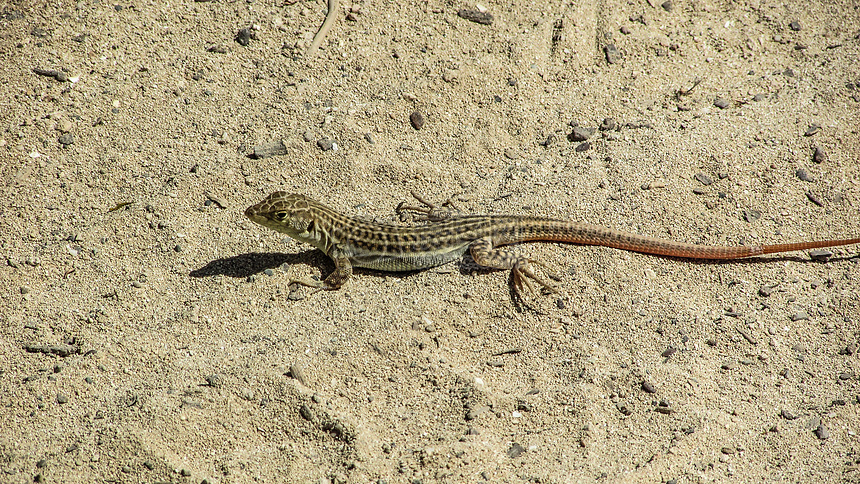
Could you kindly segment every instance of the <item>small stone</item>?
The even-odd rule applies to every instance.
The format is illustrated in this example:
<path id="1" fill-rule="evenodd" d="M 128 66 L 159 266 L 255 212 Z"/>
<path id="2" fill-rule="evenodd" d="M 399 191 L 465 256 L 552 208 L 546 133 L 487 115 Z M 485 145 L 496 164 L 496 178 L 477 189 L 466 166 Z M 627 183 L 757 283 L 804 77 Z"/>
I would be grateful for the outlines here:
<path id="1" fill-rule="evenodd" d="M 766 99 L 766 95 L 764 94 L 757 94 L 753 96 L 753 101 L 758 102 L 762 101 L 762 100 Z"/>
<path id="2" fill-rule="evenodd" d="M 511 160 L 515 160 L 521 157 L 520 153 L 515 149 L 513 148 L 507 148 L 504 153 L 506 158 L 507 158 Z"/>
<path id="3" fill-rule="evenodd" d="M 713 183 L 713 179 L 707 175 L 703 173 L 699 172 L 694 175 L 694 178 L 702 184 L 702 185 L 707 186 Z"/>
<path id="4" fill-rule="evenodd" d="M 799 22 L 797 21 L 792 21 L 791 23 L 790 21 L 789 27 L 794 31 L 799 31 L 801 30 L 801 26 Z"/>
<path id="5" fill-rule="evenodd" d="M 41 459 L 36 463 L 36 467 L 40 469 L 43 468 L 44 468 L 47 466 L 48 462 L 46 459 Z"/>
<path id="6" fill-rule="evenodd" d="M 371 133 L 365 133 L 364 136 L 365 140 L 370 144 L 375 144 L 375 142 L 373 138 Z"/>
<path id="7" fill-rule="evenodd" d="M 333 141 L 327 138 L 323 138 L 319 140 L 318 139 L 317 144 L 320 149 L 324 151 L 328 151 L 332 149 L 334 145 Z"/>
<path id="8" fill-rule="evenodd" d="M 821 164 L 827 160 L 826 155 L 823 150 L 819 147 L 815 147 L 813 155 L 812 161 L 817 164 Z"/>
<path id="9" fill-rule="evenodd" d="M 673 8 L 673 4 L 671 0 L 667 0 L 661 4 L 661 7 L 667 12 L 671 12 L 672 8 Z"/>
<path id="10" fill-rule="evenodd" d="M 787 420 L 794 420 L 798 418 L 797 416 L 790 412 L 786 410 L 781 410 L 780 415 L 781 417 Z"/>
<path id="11" fill-rule="evenodd" d="M 591 147 L 591 143 L 589 142 L 583 142 L 575 147 L 575 152 L 583 152 L 588 151 Z"/>
<path id="12" fill-rule="evenodd" d="M 508 457 L 513 459 L 519 457 L 525 450 L 521 445 L 517 443 L 513 443 L 507 452 Z"/>
<path id="13" fill-rule="evenodd" d="M 180 475 L 184 477 L 189 477 L 191 476 L 191 472 L 190 471 L 183 468 L 180 472 Z"/>
<path id="14" fill-rule="evenodd" d="M 809 255 L 813 260 L 820 261 L 827 261 L 833 256 L 833 252 L 831 250 L 824 248 L 819 249 L 810 250 Z"/>
<path id="15" fill-rule="evenodd" d="M 845 381 L 850 380 L 855 378 L 855 373 L 853 372 L 843 372 L 838 375 L 839 380 Z"/>
<path id="16" fill-rule="evenodd" d="M 810 182 L 812 181 L 807 171 L 803 168 L 798 168 L 795 173 L 796 177 L 799 179 L 803 181 Z"/>
<path id="17" fill-rule="evenodd" d="M 216 374 L 211 374 L 204 377 L 208 385 L 215 388 L 220 388 L 223 384 L 223 379 L 220 375 Z"/>
<path id="18" fill-rule="evenodd" d="M 153 462 L 149 461 L 144 461 L 143 465 L 149 470 L 153 470 L 155 468 L 155 464 Z"/>
<path id="19" fill-rule="evenodd" d="M 717 97 L 714 102 L 714 105 L 719 108 L 722 109 L 729 107 L 730 103 L 729 101 L 724 98 L 720 97 Z"/>
<path id="20" fill-rule="evenodd" d="M 490 410 L 490 406 L 478 406 L 468 411 L 466 416 L 466 420 L 473 420 L 477 418 L 482 414 Z"/>
<path id="21" fill-rule="evenodd" d="M 815 435 L 821 440 L 825 440 L 829 438 L 830 436 L 829 431 L 825 425 L 824 424 L 820 424 L 816 429 L 815 431 Z"/>
<path id="22" fill-rule="evenodd" d="M 764 286 L 763 286 L 759 289 L 758 294 L 763 297 L 769 297 L 772 293 L 774 288 L 771 286 L 766 285 Z"/>
<path id="23" fill-rule="evenodd" d="M 650 382 L 646 381 L 644 381 L 641 386 L 644 391 L 651 394 L 656 393 L 656 388 Z"/>
<path id="24" fill-rule="evenodd" d="M 238 32 L 235 38 L 236 42 L 243 46 L 249 45 L 252 34 L 250 28 L 241 28 Z"/>
<path id="25" fill-rule="evenodd" d="M 795 322 L 798 321 L 803 320 L 807 320 L 809 319 L 809 315 L 804 311 L 800 311 L 790 316 L 791 321 Z"/>
<path id="26" fill-rule="evenodd" d="M 68 396 L 64 395 L 65 394 L 58 393 L 56 398 L 57 402 L 57 403 L 62 404 L 68 403 L 69 399 Z"/>
<path id="27" fill-rule="evenodd" d="M 721 368 L 721 369 L 729 371 L 737 367 L 737 363 L 734 361 L 729 360 L 722 363 Z"/>
<path id="28" fill-rule="evenodd" d="M 462 18 L 469 21 L 480 24 L 487 25 L 492 25 L 494 19 L 491 13 L 486 12 L 482 12 L 478 10 L 462 9 L 458 11 L 457 15 Z"/>
<path id="29" fill-rule="evenodd" d="M 126 465 L 121 467 L 121 472 L 126 473 L 131 473 L 132 471 L 131 467 L 130 467 Z"/>
<path id="30" fill-rule="evenodd" d="M 457 80 L 459 76 L 459 72 L 457 70 L 447 69 L 442 72 L 442 78 L 445 82 L 452 83 Z"/>
<path id="31" fill-rule="evenodd" d="M 604 51 L 606 59 L 609 64 L 615 64 L 621 61 L 621 55 L 617 48 L 614 44 L 609 44 L 604 47 Z"/>
<path id="32" fill-rule="evenodd" d="M 736 453 L 735 449 L 730 447 L 722 447 L 720 452 L 726 455 L 731 455 Z"/>
<path id="33" fill-rule="evenodd" d="M 425 122 L 423 115 L 419 111 L 415 111 L 410 114 L 410 122 L 415 130 L 419 130 L 424 126 Z"/>
<path id="34" fill-rule="evenodd" d="M 661 353 L 661 356 L 665 358 L 671 357 L 673 355 L 677 352 L 677 349 L 673 347 L 669 347 Z"/>
<path id="35" fill-rule="evenodd" d="M 307 130 L 303 132 L 303 138 L 305 142 L 309 142 L 313 141 L 314 137 L 313 133 L 311 131 Z"/>
<path id="36" fill-rule="evenodd" d="M 743 216 L 744 220 L 749 223 L 752 223 L 756 221 L 761 218 L 762 214 L 759 210 L 743 210 Z"/>
<path id="37" fill-rule="evenodd" d="M 59 143 L 64 146 L 68 146 L 74 144 L 74 137 L 73 135 L 69 133 L 65 133 L 58 138 Z"/>
<path id="38" fill-rule="evenodd" d="M 68 133 L 72 128 L 72 124 L 70 120 L 65 118 L 63 118 L 58 122 L 57 126 L 57 130 L 58 130 L 64 133 Z"/>
<path id="39" fill-rule="evenodd" d="M 289 376 L 290 376 L 298 381 L 303 385 L 307 385 L 307 379 L 304 371 L 302 366 L 298 364 L 294 364 L 289 367 Z"/>
<path id="40" fill-rule="evenodd" d="M 572 142 L 578 142 L 585 141 L 591 137 L 594 133 L 594 128 L 587 128 L 580 126 L 576 126 L 568 136 L 568 139 Z"/>
<path id="41" fill-rule="evenodd" d="M 617 125 L 616 120 L 613 118 L 604 118 L 600 125 L 599 124 L 599 129 L 602 131 L 610 131 L 615 129 Z"/>
<path id="42" fill-rule="evenodd" d="M 809 137 L 814 135 L 818 133 L 821 129 L 820 125 L 816 124 L 813 124 L 809 126 L 809 128 L 804 132 L 804 136 Z"/>

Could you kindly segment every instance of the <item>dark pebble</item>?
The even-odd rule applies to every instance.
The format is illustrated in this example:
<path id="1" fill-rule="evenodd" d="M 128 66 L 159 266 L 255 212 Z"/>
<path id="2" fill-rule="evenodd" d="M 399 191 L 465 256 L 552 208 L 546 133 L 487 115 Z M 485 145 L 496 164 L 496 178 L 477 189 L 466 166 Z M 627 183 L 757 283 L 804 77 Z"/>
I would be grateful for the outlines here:
<path id="1" fill-rule="evenodd" d="M 149 470 L 153 470 L 155 468 L 155 464 L 150 461 L 144 461 L 143 465 Z"/>
<path id="2" fill-rule="evenodd" d="M 216 44 L 218 45 L 212 45 L 207 48 L 207 51 L 213 53 L 217 53 L 224 54 L 228 52 L 229 52 L 229 50 L 226 45 L 220 44 Z"/>
<path id="3" fill-rule="evenodd" d="M 799 22 L 797 21 L 792 21 L 789 25 L 790 29 L 794 31 L 799 31 L 801 30 L 801 26 Z"/>
<path id="4" fill-rule="evenodd" d="M 609 44 L 604 47 L 604 51 L 608 64 L 614 64 L 618 63 L 621 59 L 621 55 L 620 53 L 614 44 Z"/>
<path id="5" fill-rule="evenodd" d="M 651 394 L 656 393 L 656 388 L 650 382 L 646 381 L 644 381 L 641 386 L 644 391 Z"/>
<path id="6" fill-rule="evenodd" d="M 824 207 L 824 203 L 819 199 L 817 195 L 810 191 L 807 191 L 805 194 L 808 200 L 816 205 L 820 207 Z"/>
<path id="7" fill-rule="evenodd" d="M 313 414 L 310 408 L 307 404 L 303 404 L 300 408 L 299 413 L 301 417 L 308 421 L 313 421 Z"/>
<path id="8" fill-rule="evenodd" d="M 854 354 L 858 352 L 858 347 L 857 343 L 849 343 L 845 348 L 840 351 L 840 354 L 845 355 L 849 355 L 849 356 Z"/>
<path id="9" fill-rule="evenodd" d="M 251 36 L 251 30 L 248 28 L 243 28 L 238 31 L 235 39 L 239 44 L 243 46 L 247 46 L 250 42 Z"/>
<path id="10" fill-rule="evenodd" d="M 797 416 L 786 410 L 781 410 L 780 415 L 781 417 L 787 420 L 794 420 L 798 418 Z"/>
<path id="11" fill-rule="evenodd" d="M 720 97 L 717 97 L 714 102 L 714 105 L 719 108 L 722 109 L 728 108 L 730 104 L 729 101 L 724 98 Z"/>
<path id="12" fill-rule="evenodd" d="M 843 372 L 838 375 L 839 380 L 847 381 L 855 378 L 855 373 L 853 372 Z"/>
<path id="13" fill-rule="evenodd" d="M 829 431 L 827 428 L 824 424 L 820 424 L 815 430 L 815 434 L 820 440 L 824 440 L 829 438 L 830 436 Z"/>
<path id="14" fill-rule="evenodd" d="M 589 142 L 583 142 L 575 147 L 575 151 L 578 152 L 584 152 L 590 149 L 591 147 L 591 143 Z"/>
<path id="15" fill-rule="evenodd" d="M 735 449 L 730 447 L 722 447 L 720 452 L 726 455 L 731 455 L 736 453 Z"/>
<path id="16" fill-rule="evenodd" d="M 414 129 L 419 130 L 424 126 L 425 122 L 423 115 L 419 111 L 415 111 L 411 113 L 409 118 L 412 125 Z"/>
<path id="17" fill-rule="evenodd" d="M 677 352 L 677 349 L 673 347 L 669 347 L 661 353 L 662 357 L 666 358 L 670 357 Z"/>
<path id="18" fill-rule="evenodd" d="M 457 15 L 462 18 L 475 23 L 486 25 L 492 25 L 493 19 L 493 15 L 487 12 L 483 12 L 476 10 L 466 9 L 462 9 L 458 11 Z"/>
<path id="19" fill-rule="evenodd" d="M 513 459 L 519 457 L 525 450 L 521 445 L 517 443 L 513 443 L 507 452 L 508 457 Z"/>
<path id="20" fill-rule="evenodd" d="M 188 470 L 183 468 L 180 472 L 180 475 L 184 477 L 189 477 L 191 476 L 191 472 Z"/>
<path id="21" fill-rule="evenodd" d="M 69 145 L 74 144 L 74 136 L 70 133 L 66 133 L 62 135 L 61 135 L 58 140 L 60 144 L 64 146 L 68 146 Z"/>
<path id="22" fill-rule="evenodd" d="M 820 125 L 817 124 L 813 124 L 805 131 L 804 136 L 809 137 L 814 135 L 818 133 L 821 129 Z"/>
<path id="23" fill-rule="evenodd" d="M 44 482 L 44 478 L 42 474 L 40 473 L 38 473 L 38 474 L 34 476 L 33 480 L 35 483 L 39 483 Z"/>
<path id="24" fill-rule="evenodd" d="M 675 412 L 670 408 L 666 406 L 658 406 L 656 409 L 657 412 L 662 414 L 669 415 Z"/>
<path id="25" fill-rule="evenodd" d="M 35 68 L 34 67 L 33 72 L 39 75 L 55 78 L 58 82 L 64 82 L 68 81 L 68 75 L 61 71 L 47 69 Z"/>
<path id="26" fill-rule="evenodd" d="M 820 164 L 826 161 L 826 156 L 823 150 L 819 147 L 815 147 L 815 149 L 813 155 L 812 161 L 817 164 Z"/>
<path id="27" fill-rule="evenodd" d="M 36 463 L 36 467 L 41 469 L 46 467 L 48 462 L 46 459 L 41 459 Z"/>
<path id="28" fill-rule="evenodd" d="M 672 1 L 668 0 L 661 4 L 661 7 L 667 12 L 671 12 L 673 5 Z"/>
<path id="29" fill-rule="evenodd" d="M 273 269 L 269 268 L 264 270 L 264 274 L 268 276 L 273 276 L 275 273 Z"/>
<path id="30" fill-rule="evenodd" d="M 131 467 L 127 466 L 122 466 L 121 468 L 121 472 L 126 473 L 131 473 L 132 471 Z"/>
<path id="31" fill-rule="evenodd" d="M 826 261 L 833 256 L 833 252 L 828 249 L 825 248 L 821 249 L 816 249 L 809 251 L 809 255 L 813 260 L 820 261 Z"/>
<path id="32" fill-rule="evenodd" d="M 220 375 L 216 374 L 210 374 L 205 377 L 207 384 L 212 387 L 217 388 L 221 387 L 223 384 L 223 379 Z"/>
<path id="33" fill-rule="evenodd" d="M 505 363 L 503 361 L 499 360 L 491 360 L 487 361 L 487 366 L 499 368 L 504 367 Z"/>
<path id="34" fill-rule="evenodd" d="M 759 210 L 744 210 L 743 213 L 744 220 L 749 223 L 752 223 L 756 221 L 761 218 L 762 214 Z"/>
<path id="35" fill-rule="evenodd" d="M 333 147 L 333 141 L 329 139 L 325 138 L 323 138 L 317 141 L 317 143 L 318 147 L 324 151 L 328 151 L 332 149 Z"/>
<path id="36" fill-rule="evenodd" d="M 759 289 L 758 294 L 763 297 L 769 297 L 772 293 L 774 288 L 771 286 L 764 285 L 766 286 L 763 286 Z"/>
<path id="37" fill-rule="evenodd" d="M 65 394 L 58 393 L 56 399 L 59 404 L 64 404 L 68 402 L 69 400 L 68 396 L 64 395 Z"/>
<path id="38" fill-rule="evenodd" d="M 755 94 L 752 101 L 759 102 L 765 99 L 767 95 L 763 94 Z"/>
<path id="39" fill-rule="evenodd" d="M 370 144 L 374 144 L 375 143 L 371 133 L 365 133 L 364 136 L 365 140 Z"/>
<path id="40" fill-rule="evenodd" d="M 615 129 L 617 124 L 615 119 L 613 118 L 604 118 L 599 127 L 600 131 L 610 131 Z"/>
<path id="41" fill-rule="evenodd" d="M 795 77 L 795 72 L 790 68 L 786 68 L 783 72 L 784 75 L 788 77 Z"/>
<path id="42" fill-rule="evenodd" d="M 802 180 L 803 181 L 810 182 L 812 181 L 807 171 L 803 168 L 798 168 L 795 173 L 798 179 Z"/>
<path id="43" fill-rule="evenodd" d="M 594 128 L 587 128 L 578 126 L 573 128 L 572 132 L 568 135 L 568 139 L 572 142 L 578 142 L 585 141 L 591 137 L 594 133 Z"/>
<path id="44" fill-rule="evenodd" d="M 713 182 L 712 178 L 707 175 L 703 173 L 699 172 L 694 175 L 694 178 L 698 181 L 703 185 L 707 186 L 713 183 Z"/>
<path id="45" fill-rule="evenodd" d="M 620 413 L 621 413 L 626 416 L 632 415 L 633 411 L 633 410 L 624 404 L 621 404 L 617 406 L 617 407 Z"/>

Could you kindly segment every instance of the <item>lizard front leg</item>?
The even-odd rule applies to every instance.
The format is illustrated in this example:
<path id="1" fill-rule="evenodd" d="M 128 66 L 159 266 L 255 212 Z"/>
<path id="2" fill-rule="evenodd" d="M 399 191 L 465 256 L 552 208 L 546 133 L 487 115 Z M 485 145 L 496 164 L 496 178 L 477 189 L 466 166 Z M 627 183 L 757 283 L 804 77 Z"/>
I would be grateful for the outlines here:
<path id="1" fill-rule="evenodd" d="M 295 283 L 309 287 L 315 288 L 321 290 L 337 290 L 352 276 L 353 268 L 349 258 L 341 255 L 332 255 L 331 257 L 335 265 L 335 270 L 331 273 L 322 281 L 308 278 L 292 279 L 290 283 Z"/>

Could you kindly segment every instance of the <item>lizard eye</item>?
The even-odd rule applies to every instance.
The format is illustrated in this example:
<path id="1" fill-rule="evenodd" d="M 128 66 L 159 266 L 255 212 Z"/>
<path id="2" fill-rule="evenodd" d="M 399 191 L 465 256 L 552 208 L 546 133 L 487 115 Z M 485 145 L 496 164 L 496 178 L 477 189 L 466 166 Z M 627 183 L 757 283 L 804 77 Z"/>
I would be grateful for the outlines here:
<path id="1" fill-rule="evenodd" d="M 276 219 L 280 221 L 283 221 L 287 216 L 287 212 L 285 211 L 279 211 L 274 214 Z"/>

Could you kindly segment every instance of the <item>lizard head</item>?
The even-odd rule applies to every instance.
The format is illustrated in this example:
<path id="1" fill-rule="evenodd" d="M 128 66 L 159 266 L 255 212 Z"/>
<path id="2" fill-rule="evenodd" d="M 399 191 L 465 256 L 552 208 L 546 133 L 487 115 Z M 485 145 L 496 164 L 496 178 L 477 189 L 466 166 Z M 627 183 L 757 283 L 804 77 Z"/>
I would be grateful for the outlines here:
<path id="1" fill-rule="evenodd" d="M 320 239 L 316 233 L 314 219 L 312 212 L 314 206 L 319 205 L 317 202 L 301 194 L 289 194 L 285 192 L 279 191 L 273 193 L 258 203 L 247 208 L 244 215 L 255 223 L 285 234 L 297 240 L 314 244 Z"/>

